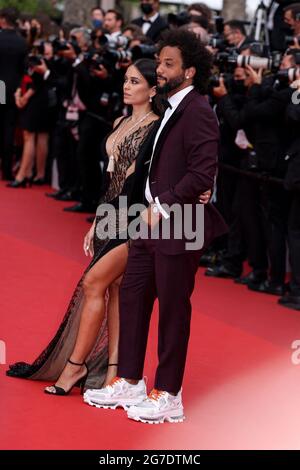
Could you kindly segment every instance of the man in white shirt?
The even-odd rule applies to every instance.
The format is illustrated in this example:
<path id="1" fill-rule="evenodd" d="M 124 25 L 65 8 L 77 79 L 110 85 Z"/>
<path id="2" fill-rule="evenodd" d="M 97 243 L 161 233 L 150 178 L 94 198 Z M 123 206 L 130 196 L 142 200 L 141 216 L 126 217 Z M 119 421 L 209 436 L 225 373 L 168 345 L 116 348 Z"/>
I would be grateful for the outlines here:
<path id="1" fill-rule="evenodd" d="M 109 42 L 113 43 L 117 42 L 117 38 L 122 34 L 122 27 L 124 22 L 122 14 L 116 10 L 112 9 L 111 9 L 106 12 L 104 19 L 104 27 L 107 32 L 106 37 L 107 37 Z"/>

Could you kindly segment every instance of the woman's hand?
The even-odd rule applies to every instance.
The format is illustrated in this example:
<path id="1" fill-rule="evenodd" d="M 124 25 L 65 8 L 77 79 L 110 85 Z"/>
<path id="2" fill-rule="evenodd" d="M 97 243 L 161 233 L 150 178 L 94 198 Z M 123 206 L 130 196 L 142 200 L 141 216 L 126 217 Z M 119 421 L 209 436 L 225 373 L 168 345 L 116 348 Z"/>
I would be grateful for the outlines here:
<path id="1" fill-rule="evenodd" d="M 90 255 L 92 258 L 94 255 L 94 251 L 93 242 L 95 226 L 95 220 L 92 226 L 89 231 L 84 238 L 83 249 L 86 256 Z"/>

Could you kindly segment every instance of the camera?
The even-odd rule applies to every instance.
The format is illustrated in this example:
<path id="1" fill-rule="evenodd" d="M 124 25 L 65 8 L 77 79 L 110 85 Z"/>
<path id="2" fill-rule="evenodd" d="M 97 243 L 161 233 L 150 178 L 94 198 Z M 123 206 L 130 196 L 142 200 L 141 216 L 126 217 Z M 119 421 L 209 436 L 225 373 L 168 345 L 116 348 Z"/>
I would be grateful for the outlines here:
<path id="1" fill-rule="evenodd" d="M 276 52 L 271 54 L 269 57 L 245 56 L 239 54 L 234 50 L 230 52 L 220 52 L 216 55 L 215 60 L 215 64 L 219 66 L 221 70 L 230 71 L 237 67 L 243 67 L 250 66 L 254 69 L 258 70 L 259 69 L 275 71 L 279 68 L 282 59 L 282 55 Z"/>
<path id="2" fill-rule="evenodd" d="M 225 87 L 228 89 L 229 89 L 232 83 L 233 79 L 233 75 L 230 73 L 224 73 L 220 75 L 218 75 L 216 74 L 210 77 L 209 82 L 209 88 L 213 88 L 221 86 L 220 85 L 220 81 L 221 75 L 224 80 Z"/>
<path id="3" fill-rule="evenodd" d="M 289 83 L 294 81 L 300 79 L 300 69 L 295 67 L 296 68 L 289 68 L 284 70 L 280 70 L 276 73 L 275 77 L 278 79 L 280 83 L 284 83 L 289 84 Z"/>
<path id="4" fill-rule="evenodd" d="M 168 15 L 168 24 L 176 27 L 180 27 L 189 23 L 191 18 L 191 16 L 187 11 L 183 11 L 178 14 L 170 13 Z"/>
<path id="5" fill-rule="evenodd" d="M 28 68 L 32 68 L 38 66 L 42 64 L 43 58 L 41 55 L 30 54 L 27 59 L 27 64 Z"/>
<path id="6" fill-rule="evenodd" d="M 216 33 L 217 34 L 213 34 L 210 39 L 208 45 L 214 48 L 214 49 L 225 50 L 228 46 L 228 44 L 224 37 Z"/>
<path id="7" fill-rule="evenodd" d="M 102 66 L 104 62 L 103 57 L 102 55 L 95 51 L 93 52 L 87 52 L 83 54 L 83 59 L 86 64 L 89 68 L 98 69 L 101 64 Z"/>
<path id="8" fill-rule="evenodd" d="M 65 40 L 62 40 L 58 38 L 55 38 L 52 42 L 53 49 L 54 53 L 60 53 L 58 52 L 68 51 L 70 45 L 72 46 L 76 54 L 79 55 L 81 51 L 81 49 L 78 44 L 77 39 L 76 37 L 72 36 L 71 37 L 69 41 Z"/>

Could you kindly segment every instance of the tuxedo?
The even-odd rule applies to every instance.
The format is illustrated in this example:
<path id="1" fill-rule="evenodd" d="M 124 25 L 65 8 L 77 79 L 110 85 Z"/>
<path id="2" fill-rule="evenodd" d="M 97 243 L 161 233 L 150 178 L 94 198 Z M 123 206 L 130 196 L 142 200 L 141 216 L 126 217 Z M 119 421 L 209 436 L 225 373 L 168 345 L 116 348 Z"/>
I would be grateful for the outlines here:
<path id="1" fill-rule="evenodd" d="M 167 30 L 169 26 L 166 20 L 160 15 L 158 15 L 158 16 L 153 23 L 150 21 L 151 25 L 146 34 L 147 37 L 151 39 L 154 43 L 158 42 L 161 38 L 162 33 Z M 136 25 L 142 28 L 145 21 L 144 17 L 140 17 L 135 19 L 131 22 L 131 23 Z"/>
<path id="2" fill-rule="evenodd" d="M 185 96 L 162 128 L 154 148 L 149 148 L 144 157 L 146 163 L 151 164 L 148 176 L 143 186 L 143 196 L 145 201 L 145 192 L 148 180 L 151 194 L 154 200 L 159 202 L 170 219 L 170 239 L 166 240 L 159 235 L 158 239 L 136 240 L 132 242 L 127 266 L 120 289 L 120 332 L 118 376 L 139 381 L 143 376 L 143 370 L 150 319 L 155 298 L 159 300 L 159 363 L 156 374 L 155 389 L 176 393 L 180 390 L 183 378 L 190 330 L 191 308 L 190 298 L 192 294 L 201 251 L 187 251 L 185 236 L 178 240 L 174 235 L 173 219 L 168 208 L 175 203 L 182 207 L 184 217 L 187 203 L 192 210 L 192 222 L 194 227 L 197 220 L 196 213 L 200 194 L 213 188 L 217 169 L 217 160 L 219 141 L 219 132 L 216 118 L 206 99 L 193 89 Z M 213 206 L 209 204 L 204 209 L 204 234 L 205 244 L 209 244 L 213 238 L 224 233 L 227 228 L 221 216 Z M 141 162 L 138 158 L 136 171 L 140 172 Z"/>

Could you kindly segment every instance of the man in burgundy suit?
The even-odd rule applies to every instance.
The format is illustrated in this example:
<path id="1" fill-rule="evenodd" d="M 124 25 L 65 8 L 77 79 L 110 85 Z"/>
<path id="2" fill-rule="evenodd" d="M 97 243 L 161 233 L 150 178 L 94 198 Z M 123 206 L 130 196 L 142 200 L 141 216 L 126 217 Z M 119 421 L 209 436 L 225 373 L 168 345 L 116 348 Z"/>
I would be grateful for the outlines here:
<path id="1" fill-rule="evenodd" d="M 143 221 L 154 230 L 158 227 L 158 238 L 138 239 L 133 242 L 130 250 L 128 263 L 120 291 L 120 334 L 118 376 L 111 385 L 88 397 L 97 406 L 114 408 L 121 406 L 128 411 L 129 418 L 148 423 L 165 421 L 178 422 L 184 419 L 181 391 L 190 331 L 191 305 L 190 300 L 201 253 L 202 245 L 192 249 L 187 249 L 187 237 L 175 238 L 175 218 L 170 208 L 175 203 L 182 209 L 182 220 L 186 217 L 191 226 L 201 232 L 203 224 L 197 220 L 197 211 L 200 204 L 198 196 L 213 188 L 216 174 L 219 137 L 217 120 L 204 94 L 211 67 L 211 56 L 193 33 L 178 30 L 170 32 L 161 45 L 157 70 L 158 78 L 158 91 L 167 91 L 169 106 L 160 124 L 149 156 L 151 160 L 149 173 L 145 186 L 145 197 L 148 207 L 142 214 Z M 159 302 L 158 365 L 155 381 L 155 388 L 147 398 L 143 372 L 150 318 L 156 296 Z M 204 244 L 208 245 L 214 237 L 225 232 L 226 227 L 221 217 L 211 204 L 204 206 Z M 163 239 L 161 227 L 163 221 L 170 221 L 170 239 Z"/>

